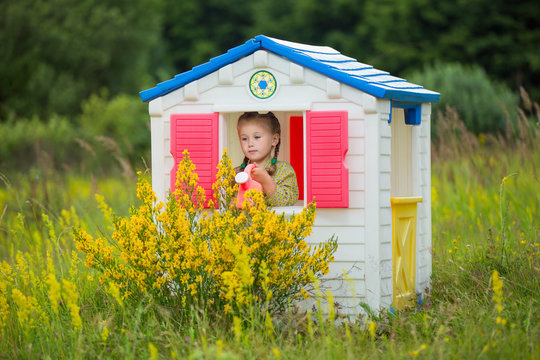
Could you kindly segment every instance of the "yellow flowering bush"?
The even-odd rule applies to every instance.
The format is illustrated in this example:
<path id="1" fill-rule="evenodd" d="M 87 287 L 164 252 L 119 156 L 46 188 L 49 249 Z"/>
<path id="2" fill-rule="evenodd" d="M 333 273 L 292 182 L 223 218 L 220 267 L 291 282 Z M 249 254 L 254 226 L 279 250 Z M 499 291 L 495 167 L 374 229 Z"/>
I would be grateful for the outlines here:
<path id="1" fill-rule="evenodd" d="M 101 283 L 114 284 L 124 299 L 149 293 L 163 303 L 175 303 L 185 308 L 192 306 L 222 312 L 238 312 L 250 305 L 264 305 L 268 311 L 283 310 L 293 300 L 308 296 L 304 288 L 315 278 L 327 273 L 338 243 L 333 238 L 316 246 L 307 245 L 305 238 L 310 235 L 315 216 L 315 203 L 308 204 L 301 213 L 287 218 L 268 207 L 261 192 L 249 191 L 241 209 L 236 208 L 235 197 L 238 187 L 234 182 L 235 173 L 226 151 L 219 164 L 212 199 L 207 197 L 203 188 L 199 186 L 195 167 L 186 151 L 178 168 L 175 192 L 169 195 L 167 203 L 158 202 L 150 184 L 141 177 L 137 185 L 137 195 L 142 204 L 137 208 L 132 207 L 129 217 L 115 217 L 112 239 L 94 238 L 82 229 L 73 230 L 77 249 L 85 254 L 85 265 L 99 270 Z M 108 215 L 108 207 L 100 205 Z"/>

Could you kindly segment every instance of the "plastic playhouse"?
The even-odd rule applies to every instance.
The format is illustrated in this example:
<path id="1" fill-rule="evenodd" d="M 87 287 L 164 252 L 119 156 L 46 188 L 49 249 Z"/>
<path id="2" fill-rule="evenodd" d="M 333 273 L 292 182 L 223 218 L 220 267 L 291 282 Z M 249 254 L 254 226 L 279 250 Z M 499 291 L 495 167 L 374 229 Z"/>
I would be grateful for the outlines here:
<path id="1" fill-rule="evenodd" d="M 288 161 L 296 171 L 300 192 L 300 199 L 295 206 L 275 209 L 289 214 L 300 210 L 306 201 L 316 198 L 317 216 L 309 243 L 326 240 L 334 234 L 338 237 L 338 249 L 323 286 L 332 290 L 335 299 L 349 314 L 360 311 L 359 302 L 365 302 L 373 309 L 392 306 L 399 309 L 429 288 L 432 265 L 431 239 L 430 125 L 431 103 L 439 100 L 439 94 L 362 63 L 329 47 L 305 45 L 259 35 L 222 55 L 140 93 L 142 100 L 148 102 L 151 121 L 152 161 L 152 185 L 159 199 L 164 200 L 175 179 L 177 165 L 184 149 L 188 149 L 203 187 L 210 193 L 222 152 L 226 147 L 236 167 L 243 159 L 236 131 L 236 120 L 245 111 L 274 112 L 280 121 L 282 132 L 282 141 L 279 159 Z"/>

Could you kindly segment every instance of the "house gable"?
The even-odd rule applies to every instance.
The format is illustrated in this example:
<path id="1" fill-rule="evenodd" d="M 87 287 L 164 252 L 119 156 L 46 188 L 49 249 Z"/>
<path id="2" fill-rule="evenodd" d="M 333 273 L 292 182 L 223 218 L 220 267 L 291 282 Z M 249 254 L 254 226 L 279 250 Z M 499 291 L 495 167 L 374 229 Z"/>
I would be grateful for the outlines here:
<path id="1" fill-rule="evenodd" d="M 264 50 L 260 50 L 256 52 L 203 77 L 181 88 L 150 101 L 150 107 L 157 101 L 161 111 L 176 111 L 175 106 L 190 106 L 197 107 L 201 104 L 211 104 L 211 112 L 264 111 L 304 111 L 312 109 L 313 103 L 319 101 L 348 101 L 359 104 L 376 103 L 375 97 L 329 78 L 325 75 L 299 65 L 273 53 Z M 262 100 L 257 98 L 250 93 L 249 86 L 249 81 L 252 75 L 259 70 L 270 71 L 275 77 L 278 84 L 276 92 L 272 97 Z"/>

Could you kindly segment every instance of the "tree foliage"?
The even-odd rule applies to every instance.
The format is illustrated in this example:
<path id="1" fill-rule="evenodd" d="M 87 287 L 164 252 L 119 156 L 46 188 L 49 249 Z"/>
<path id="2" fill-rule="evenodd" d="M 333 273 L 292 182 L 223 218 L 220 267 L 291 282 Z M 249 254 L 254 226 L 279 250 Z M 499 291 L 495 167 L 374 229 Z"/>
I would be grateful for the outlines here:
<path id="1" fill-rule="evenodd" d="M 431 66 L 427 66 L 422 70 L 410 74 L 407 78 L 414 83 L 422 84 L 428 88 L 436 89 L 442 94 L 439 102 L 433 104 L 432 113 L 433 126 L 431 128 L 433 133 L 439 136 L 445 136 L 441 133 L 437 133 L 439 123 L 445 115 L 447 106 L 453 107 L 465 124 L 468 130 L 476 134 L 481 133 L 505 132 L 508 123 L 512 123 L 516 116 L 516 111 L 518 104 L 518 95 L 512 92 L 503 84 L 492 81 L 480 66 L 464 66 L 458 63 L 443 64 L 438 62 Z"/>
<path id="2" fill-rule="evenodd" d="M 112 97 L 123 91 L 132 94 L 201 64 L 258 34 L 263 34 L 293 41 L 333 47 L 347 55 L 399 76 L 433 64 L 437 61 L 480 65 L 491 78 L 504 82 L 514 91 L 521 85 L 529 91 L 534 101 L 540 97 L 540 31 L 537 1 L 525 0 L 515 3 L 499 0 L 459 0 L 452 2 L 429 0 L 378 1 L 370 0 L 285 0 L 281 1 L 211 0 L 133 0 L 81 0 L 76 2 L 68 0 L 26 0 L 12 1 L 2 0 L 0 6 L 0 119 L 6 119 L 8 114 L 27 117 L 36 114 L 45 119 L 52 113 L 72 115 L 80 112 L 80 103 L 102 88 L 107 88 Z"/>
<path id="3" fill-rule="evenodd" d="M 0 111 L 5 115 L 12 112 L 18 116 L 38 115 L 43 118 L 54 112 L 61 114 L 76 114 L 80 109 L 81 100 L 105 86 L 114 94 L 121 92 L 137 92 L 141 86 L 152 84 L 151 72 L 153 49 L 160 45 L 161 0 L 138 0 L 134 1 L 120 0 L 50 0 L 44 1 L 20 0 L 16 1 L 3 1 L 0 7 L 0 42 L 2 46 L 0 53 Z"/>

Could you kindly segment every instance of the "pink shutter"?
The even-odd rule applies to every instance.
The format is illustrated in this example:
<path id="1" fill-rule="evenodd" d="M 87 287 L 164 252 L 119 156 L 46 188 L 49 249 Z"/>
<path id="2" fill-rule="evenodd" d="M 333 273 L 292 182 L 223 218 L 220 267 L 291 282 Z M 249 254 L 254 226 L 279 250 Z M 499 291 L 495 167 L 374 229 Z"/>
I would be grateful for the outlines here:
<path id="1" fill-rule="evenodd" d="M 348 169 L 345 163 L 345 158 L 348 148 L 348 114 L 344 111 L 332 111 L 318 112 L 306 111 L 306 147 L 307 179 L 306 200 L 311 201 L 314 196 L 318 208 L 347 208 L 349 204 L 348 181 Z"/>
<path id="2" fill-rule="evenodd" d="M 199 186 L 204 187 L 207 198 L 212 196 L 212 187 L 217 171 L 216 167 L 218 163 L 218 133 L 219 113 L 211 113 L 209 114 L 175 114 L 171 115 L 171 153 L 174 159 L 174 165 L 170 175 L 170 188 L 172 193 L 175 189 L 176 175 L 178 169 L 178 165 L 182 158 L 184 149 L 189 151 L 190 157 L 196 168 L 195 170 L 199 177 Z"/>

